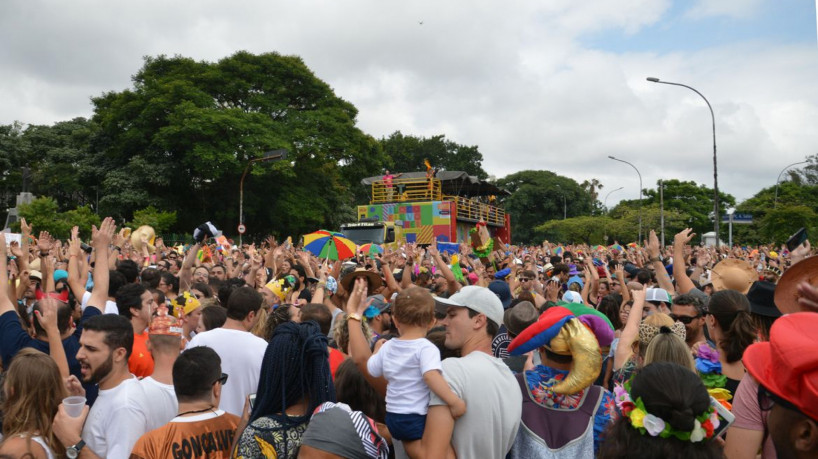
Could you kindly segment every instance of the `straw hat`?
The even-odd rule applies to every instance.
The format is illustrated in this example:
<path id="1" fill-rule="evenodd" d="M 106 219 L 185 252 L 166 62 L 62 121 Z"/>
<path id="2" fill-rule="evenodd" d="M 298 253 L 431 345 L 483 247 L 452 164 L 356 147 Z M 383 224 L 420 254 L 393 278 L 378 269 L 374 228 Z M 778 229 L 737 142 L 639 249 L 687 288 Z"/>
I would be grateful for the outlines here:
<path id="1" fill-rule="evenodd" d="M 377 274 L 363 268 L 357 268 L 356 270 L 345 275 L 341 280 L 341 284 L 346 292 L 349 294 L 352 290 L 354 281 L 359 277 L 366 277 L 369 282 L 367 297 L 368 296 L 372 295 L 374 290 L 378 288 L 382 285 L 382 278 Z"/>
<path id="2" fill-rule="evenodd" d="M 758 280 L 758 273 L 750 264 L 745 261 L 733 258 L 727 258 L 715 265 L 712 270 L 711 278 L 713 286 L 716 291 L 727 290 L 736 290 L 746 295 L 753 283 Z"/>
<path id="3" fill-rule="evenodd" d="M 797 290 L 798 285 L 802 282 L 806 282 L 814 287 L 818 286 L 818 257 L 814 256 L 805 259 L 793 265 L 787 270 L 784 273 L 775 287 L 774 301 L 777 308 L 784 314 L 799 312 L 803 311 L 798 302 L 800 295 Z"/>

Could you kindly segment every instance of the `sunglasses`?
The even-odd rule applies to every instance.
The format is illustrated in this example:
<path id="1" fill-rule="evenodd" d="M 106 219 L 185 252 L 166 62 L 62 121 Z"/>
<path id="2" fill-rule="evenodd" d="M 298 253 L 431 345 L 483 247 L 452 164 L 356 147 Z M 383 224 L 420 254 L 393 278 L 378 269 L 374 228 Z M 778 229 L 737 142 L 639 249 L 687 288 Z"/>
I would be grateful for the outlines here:
<path id="1" fill-rule="evenodd" d="M 228 377 L 228 375 L 224 373 L 221 373 L 221 376 L 212 383 L 213 384 L 220 383 L 221 385 L 225 385 L 227 381 Z"/>
<path id="2" fill-rule="evenodd" d="M 672 320 L 680 322 L 684 324 L 685 325 L 689 325 L 693 321 L 701 317 L 701 315 L 693 316 L 694 317 L 688 316 L 679 316 L 672 314 L 670 316 Z"/>
<path id="3" fill-rule="evenodd" d="M 517 279 L 521 282 L 525 282 L 533 280 L 534 279 L 528 278 L 519 278 Z"/>
<path id="4" fill-rule="evenodd" d="M 758 404 L 761 411 L 770 411 L 774 405 L 779 405 L 784 408 L 804 415 L 803 411 L 795 405 L 764 388 L 763 386 L 759 385 L 757 395 Z"/>

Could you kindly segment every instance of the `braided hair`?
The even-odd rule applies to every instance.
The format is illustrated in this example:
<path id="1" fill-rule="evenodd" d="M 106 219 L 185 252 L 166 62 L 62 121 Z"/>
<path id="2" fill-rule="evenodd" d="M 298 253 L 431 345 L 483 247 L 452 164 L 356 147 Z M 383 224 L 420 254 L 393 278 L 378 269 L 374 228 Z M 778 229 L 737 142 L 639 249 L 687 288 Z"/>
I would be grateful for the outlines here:
<path id="1" fill-rule="evenodd" d="M 336 397 L 328 360 L 328 340 L 314 321 L 308 321 L 304 323 L 286 322 L 277 326 L 265 352 L 261 369 L 255 405 L 250 417 L 250 423 L 261 417 L 269 417 L 274 419 L 285 429 L 301 424 L 306 421 L 317 407 L 326 401 L 336 402 Z M 301 399 L 306 399 L 307 409 L 304 416 L 297 417 L 287 416 L 284 410 L 297 404 Z"/>

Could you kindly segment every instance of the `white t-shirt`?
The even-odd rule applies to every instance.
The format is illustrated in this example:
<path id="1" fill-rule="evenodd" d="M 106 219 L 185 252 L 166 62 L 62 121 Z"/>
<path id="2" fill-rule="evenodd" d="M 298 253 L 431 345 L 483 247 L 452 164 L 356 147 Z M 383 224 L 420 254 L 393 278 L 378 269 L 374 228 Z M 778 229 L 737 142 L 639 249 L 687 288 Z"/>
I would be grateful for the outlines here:
<path id="1" fill-rule="evenodd" d="M 455 394 L 467 403 L 467 412 L 455 422 L 451 443 L 458 457 L 470 458 L 477 457 L 503 458 L 511 448 L 521 421 L 522 409 L 522 394 L 518 384 L 512 373 L 502 360 L 478 351 L 474 351 L 464 357 L 445 359 L 442 363 L 444 377 Z M 446 404 L 432 392 L 430 406 Z"/>
<path id="2" fill-rule="evenodd" d="M 150 401 L 146 414 L 148 431 L 156 429 L 163 426 L 176 416 L 178 412 L 178 404 L 173 385 L 164 384 L 157 381 L 150 376 L 140 380 L 140 385 L 144 393 L 145 399 Z"/>
<path id="3" fill-rule="evenodd" d="M 219 408 L 227 412 L 240 417 L 243 413 L 244 405 L 246 396 L 257 392 L 258 384 L 263 359 L 268 342 L 246 331 L 219 328 L 197 334 L 188 344 L 186 349 L 199 346 L 211 347 L 220 356 L 222 372 L 228 375 L 228 382 L 223 386 Z"/>
<path id="4" fill-rule="evenodd" d="M 138 379 L 132 377 L 114 388 L 106 390 L 100 390 L 97 398 L 88 415 L 82 433 L 82 438 L 91 450 L 99 456 L 108 459 L 127 459 L 137 440 L 147 431 L 146 411 L 149 401 L 145 399 Z"/>
<path id="5" fill-rule="evenodd" d="M 377 353 L 371 356 L 367 363 L 367 370 L 374 377 L 384 376 L 388 380 L 386 399 L 387 411 L 391 413 L 404 414 L 427 414 L 431 391 L 422 377 L 428 371 L 441 371 L 440 351 L 426 338 L 411 340 L 391 339 L 386 342 Z"/>
<path id="6" fill-rule="evenodd" d="M 117 314 L 119 313 L 117 305 L 114 301 L 106 300 L 105 309 L 102 313 L 105 314 Z M 91 292 L 86 291 L 83 294 L 81 301 L 81 310 L 84 312 L 92 295 Z M 98 306 L 99 305 L 93 305 Z"/>

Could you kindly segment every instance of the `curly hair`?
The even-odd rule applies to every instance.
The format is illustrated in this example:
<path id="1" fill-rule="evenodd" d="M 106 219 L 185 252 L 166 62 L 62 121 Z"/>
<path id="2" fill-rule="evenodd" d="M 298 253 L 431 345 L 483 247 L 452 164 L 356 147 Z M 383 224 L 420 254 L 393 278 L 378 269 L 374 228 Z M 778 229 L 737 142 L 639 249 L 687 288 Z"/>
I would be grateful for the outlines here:
<path id="1" fill-rule="evenodd" d="M 339 350 L 340 350 L 346 354 L 349 354 L 348 348 L 349 344 L 349 339 L 348 318 L 346 313 L 340 313 L 336 318 L 333 330 L 333 336 Z M 371 327 L 364 321 L 360 323 L 367 342 L 371 341 L 373 335 Z"/>

